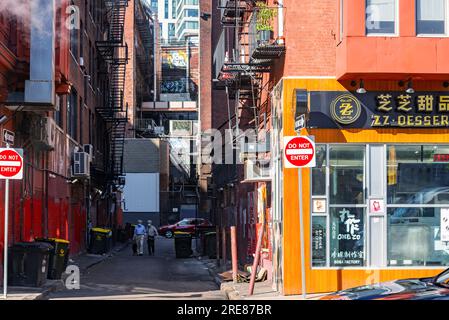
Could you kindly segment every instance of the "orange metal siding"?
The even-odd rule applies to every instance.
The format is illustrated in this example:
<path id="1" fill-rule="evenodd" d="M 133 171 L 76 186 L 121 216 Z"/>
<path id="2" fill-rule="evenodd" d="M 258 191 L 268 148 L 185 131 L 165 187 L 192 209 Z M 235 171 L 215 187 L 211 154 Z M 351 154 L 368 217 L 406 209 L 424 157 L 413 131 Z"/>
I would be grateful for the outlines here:
<path id="1" fill-rule="evenodd" d="M 310 269 L 310 250 L 310 211 L 311 185 L 309 169 L 303 169 L 303 192 L 302 201 L 304 216 L 305 243 L 306 253 L 306 280 L 308 293 L 328 292 L 364 284 L 367 278 L 378 272 L 378 280 L 385 281 L 399 278 L 424 277 L 435 275 L 440 271 L 433 269 L 385 269 L 376 271 L 363 269 Z M 283 225 L 284 278 L 283 293 L 288 295 L 301 293 L 300 227 L 299 220 L 298 185 L 298 170 L 292 169 L 284 169 L 283 177 L 284 181 L 284 203 L 283 214 L 284 218 Z M 392 142 L 399 143 L 449 143 L 449 129 L 398 129 L 360 130 L 356 129 L 346 130 L 322 129 L 314 129 L 309 132 L 303 130 L 302 134 L 315 136 L 317 143 L 349 142 L 354 143 L 388 143 Z M 292 105 L 293 99 L 292 95 L 295 88 L 302 88 L 310 90 L 335 91 L 347 90 L 334 79 L 324 80 L 313 79 L 307 80 L 284 79 L 284 136 L 290 136 L 297 135 L 294 131 L 294 111 Z"/>

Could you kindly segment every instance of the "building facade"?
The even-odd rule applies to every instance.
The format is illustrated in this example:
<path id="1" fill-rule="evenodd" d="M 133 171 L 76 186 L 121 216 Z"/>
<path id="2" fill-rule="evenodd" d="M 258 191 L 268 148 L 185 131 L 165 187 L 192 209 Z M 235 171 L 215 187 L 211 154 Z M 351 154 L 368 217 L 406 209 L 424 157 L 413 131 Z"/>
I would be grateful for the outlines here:
<path id="1" fill-rule="evenodd" d="M 285 52 L 266 69 L 261 60 L 267 60 L 267 51 L 262 50 L 264 35 L 259 33 L 250 62 L 243 60 L 238 42 L 248 33 L 244 31 L 230 35 L 232 48 L 219 49 L 223 28 L 216 28 L 215 54 L 214 61 L 222 61 L 217 69 L 215 82 L 229 93 L 234 81 L 234 74 L 242 75 L 241 64 L 253 72 L 253 87 L 256 73 L 262 73 L 263 92 L 256 108 L 263 110 L 263 95 L 268 95 L 267 120 L 270 133 L 270 171 L 266 184 L 268 197 L 266 208 L 268 253 L 267 258 L 274 288 L 287 295 L 301 293 L 302 284 L 301 237 L 305 250 L 305 284 L 307 293 L 326 292 L 393 279 L 432 276 L 448 266 L 449 250 L 442 222 L 447 215 L 446 160 L 448 125 L 446 102 L 448 91 L 448 64 L 443 58 L 448 52 L 447 25 L 447 1 L 394 0 L 384 1 L 285 1 L 267 2 L 268 7 L 246 1 L 223 1 L 219 18 L 236 24 L 236 17 L 245 17 L 248 6 L 256 5 L 256 10 L 277 10 L 271 21 L 272 28 L 263 28 L 264 21 L 258 20 L 256 30 L 271 29 L 271 46 L 285 45 Z M 305 125 L 300 134 L 314 137 L 316 145 L 317 167 L 302 170 L 302 194 L 298 192 L 298 170 L 285 168 L 283 137 L 296 136 L 295 121 L 305 116 Z M 260 207 L 260 201 L 247 195 L 247 202 L 241 208 L 239 200 L 229 201 L 232 212 L 218 211 L 221 219 L 235 219 L 232 223 L 245 225 L 245 216 Z M 236 199 L 245 199 L 245 192 L 233 192 Z M 299 205 L 304 213 L 304 225 L 300 226 Z M 238 178 L 234 185 L 243 185 L 244 179 Z M 245 90 L 240 77 L 239 91 Z M 254 222 L 264 225 L 258 215 Z M 244 30 L 246 26 L 235 24 L 237 29 Z M 249 10 L 248 21 L 255 15 Z M 271 54 L 275 54 L 275 47 L 270 47 Z M 219 203 L 218 210 L 227 208 Z M 243 240 L 243 247 L 250 246 Z M 261 188 L 260 182 L 253 187 Z"/>
<path id="2" fill-rule="evenodd" d="M 22 241 L 32 241 L 37 237 L 62 238 L 70 241 L 70 253 L 75 255 L 86 250 L 90 225 L 115 229 L 121 225 L 120 190 L 121 163 L 120 144 L 111 145 L 121 127 L 112 125 L 126 122 L 126 113 L 116 94 L 118 86 L 105 58 L 111 47 L 120 48 L 124 46 L 122 34 L 115 35 L 107 31 L 111 24 L 120 21 L 111 17 L 121 17 L 127 8 L 124 2 L 111 8 L 111 3 L 100 1 L 76 1 L 54 0 L 50 1 L 33 1 L 16 8 L 1 6 L 1 37 L 0 41 L 1 69 L 1 85 L 0 114 L 7 117 L 0 127 L 15 133 L 14 147 L 24 149 L 24 180 L 12 182 L 10 197 L 10 243 Z M 4 181 L 1 181 L 1 202 L 4 203 Z M 4 208 L 0 207 L 2 229 Z M 46 21 L 40 20 L 45 11 Z M 112 16 L 106 16 L 107 10 Z M 1 236 L 3 242 L 3 230 Z"/>

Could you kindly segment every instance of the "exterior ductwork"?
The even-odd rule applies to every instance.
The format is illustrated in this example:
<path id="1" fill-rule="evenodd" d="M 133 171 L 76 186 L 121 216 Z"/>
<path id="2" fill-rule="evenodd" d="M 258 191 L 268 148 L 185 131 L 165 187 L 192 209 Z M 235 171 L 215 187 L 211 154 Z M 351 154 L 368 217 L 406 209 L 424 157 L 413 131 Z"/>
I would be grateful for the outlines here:
<path id="1" fill-rule="evenodd" d="M 25 82 L 25 105 L 36 105 L 42 107 L 42 110 L 47 109 L 53 109 L 55 105 L 55 5 L 54 0 L 34 0 L 30 2 L 31 10 L 30 45 L 30 79 Z"/>

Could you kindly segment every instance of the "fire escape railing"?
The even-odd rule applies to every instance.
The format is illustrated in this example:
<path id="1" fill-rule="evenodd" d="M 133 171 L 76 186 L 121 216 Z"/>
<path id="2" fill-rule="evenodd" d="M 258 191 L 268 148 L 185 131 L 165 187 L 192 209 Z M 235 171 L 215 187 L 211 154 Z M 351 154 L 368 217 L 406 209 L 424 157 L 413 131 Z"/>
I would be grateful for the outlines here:
<path id="1" fill-rule="evenodd" d="M 105 104 L 97 108 L 98 113 L 108 125 L 106 138 L 108 143 L 108 156 L 104 158 L 107 177 L 109 182 L 118 182 L 120 176 L 123 176 L 123 162 L 124 144 L 128 119 L 128 107 L 124 102 L 124 97 L 126 70 L 126 66 L 128 62 L 128 48 L 124 38 L 124 29 L 126 10 L 128 6 L 128 0 L 110 0 L 104 2 L 106 7 L 106 19 L 108 26 L 107 38 L 97 41 L 96 44 L 99 54 L 107 66 L 107 72 L 109 85 Z"/>

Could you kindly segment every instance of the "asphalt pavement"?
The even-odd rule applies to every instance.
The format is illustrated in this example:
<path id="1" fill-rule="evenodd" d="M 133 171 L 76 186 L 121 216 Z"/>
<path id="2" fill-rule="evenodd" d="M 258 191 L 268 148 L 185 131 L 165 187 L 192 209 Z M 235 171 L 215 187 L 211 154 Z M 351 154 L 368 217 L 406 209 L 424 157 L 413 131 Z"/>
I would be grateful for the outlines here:
<path id="1" fill-rule="evenodd" d="M 62 289 L 50 294 L 48 298 L 52 300 L 62 299 L 101 300 L 112 300 L 116 299 L 125 300 L 179 299 L 210 300 L 226 300 L 225 294 L 221 292 L 205 265 L 195 258 L 181 259 L 175 259 L 174 240 L 157 237 L 156 242 L 156 255 L 150 257 L 147 253 L 143 256 L 133 256 L 131 246 L 126 248 L 113 257 L 91 268 L 81 276 L 79 290 Z"/>

